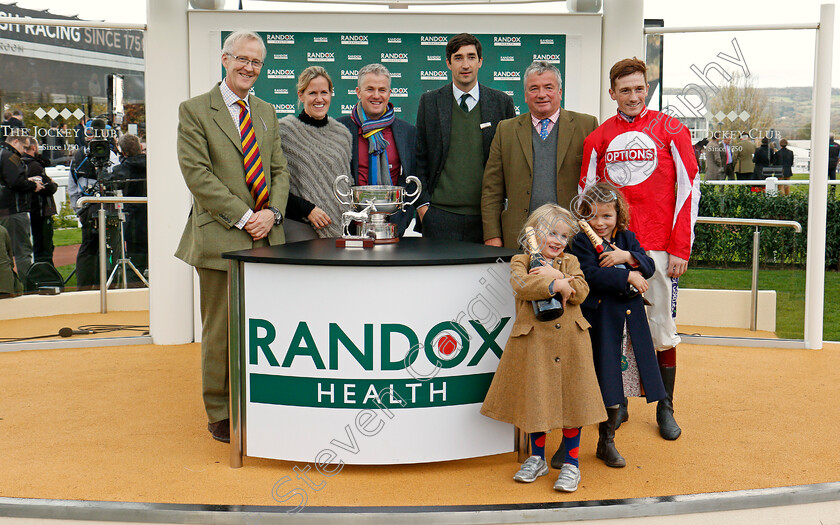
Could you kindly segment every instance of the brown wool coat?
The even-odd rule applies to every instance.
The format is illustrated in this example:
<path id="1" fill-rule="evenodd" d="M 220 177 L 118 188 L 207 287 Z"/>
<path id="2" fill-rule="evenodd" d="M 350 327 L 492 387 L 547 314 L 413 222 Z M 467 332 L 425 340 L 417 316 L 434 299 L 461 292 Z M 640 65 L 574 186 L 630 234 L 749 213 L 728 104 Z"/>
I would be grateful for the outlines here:
<path id="1" fill-rule="evenodd" d="M 556 320 L 544 322 L 536 319 L 530 300 L 548 298 L 551 277 L 528 275 L 529 256 L 525 255 L 514 256 L 511 263 L 511 282 L 516 298 L 516 319 L 481 411 L 486 416 L 515 425 L 526 432 L 540 432 L 554 429 L 585 426 L 606 420 L 606 414 L 595 372 L 588 330 L 590 326 L 583 316 L 579 305 L 590 292 L 576 257 L 570 254 L 564 254 L 554 260 L 554 267 L 575 279 L 571 284 L 576 293 L 567 302 L 564 314 Z"/>

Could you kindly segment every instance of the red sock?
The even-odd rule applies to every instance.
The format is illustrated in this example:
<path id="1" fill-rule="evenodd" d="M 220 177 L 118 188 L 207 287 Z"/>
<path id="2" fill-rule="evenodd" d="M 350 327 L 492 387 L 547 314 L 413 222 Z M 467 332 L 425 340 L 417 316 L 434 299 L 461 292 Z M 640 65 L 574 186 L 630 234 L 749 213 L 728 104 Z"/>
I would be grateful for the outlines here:
<path id="1" fill-rule="evenodd" d="M 581 432 L 581 428 L 562 428 L 563 435 L 563 439 L 566 455 L 564 462 L 575 466 L 579 466 L 578 455 L 579 457 L 579 451 Z"/>
<path id="2" fill-rule="evenodd" d="M 657 358 L 659 366 L 665 368 L 670 368 L 676 366 L 676 348 L 670 348 L 665 350 L 659 351 L 657 354 Z"/>

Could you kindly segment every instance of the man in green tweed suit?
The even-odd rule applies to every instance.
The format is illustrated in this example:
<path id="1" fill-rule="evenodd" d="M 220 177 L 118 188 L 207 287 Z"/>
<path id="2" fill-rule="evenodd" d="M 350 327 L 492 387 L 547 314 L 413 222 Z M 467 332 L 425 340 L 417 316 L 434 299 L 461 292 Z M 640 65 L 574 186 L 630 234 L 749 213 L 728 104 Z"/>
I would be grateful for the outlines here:
<path id="1" fill-rule="evenodd" d="M 183 102 L 179 108 L 178 157 L 184 179 L 193 196 L 192 208 L 175 256 L 196 268 L 199 278 L 202 325 L 202 380 L 203 398 L 208 420 L 208 429 L 216 440 L 230 442 L 228 383 L 227 263 L 220 253 L 284 243 L 282 217 L 288 198 L 289 176 L 278 133 L 278 125 L 273 106 L 248 93 L 260 74 L 266 52 L 265 45 L 259 36 L 251 32 L 234 32 L 226 39 L 223 46 L 222 63 L 226 71 L 225 79 L 208 92 Z"/>

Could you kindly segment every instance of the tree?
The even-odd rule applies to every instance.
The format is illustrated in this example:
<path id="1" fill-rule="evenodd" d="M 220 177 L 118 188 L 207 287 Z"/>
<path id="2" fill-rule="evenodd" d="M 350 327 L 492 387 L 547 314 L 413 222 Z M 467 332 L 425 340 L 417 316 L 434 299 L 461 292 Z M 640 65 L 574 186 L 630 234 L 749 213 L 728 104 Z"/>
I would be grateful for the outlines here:
<path id="1" fill-rule="evenodd" d="M 719 89 L 718 93 L 714 95 L 709 104 L 710 125 L 714 131 L 745 132 L 749 133 L 752 129 L 751 137 L 756 138 L 763 137 L 774 124 L 775 113 L 763 91 L 756 87 L 756 77 L 744 77 L 738 72 L 734 72 L 730 81 Z"/>

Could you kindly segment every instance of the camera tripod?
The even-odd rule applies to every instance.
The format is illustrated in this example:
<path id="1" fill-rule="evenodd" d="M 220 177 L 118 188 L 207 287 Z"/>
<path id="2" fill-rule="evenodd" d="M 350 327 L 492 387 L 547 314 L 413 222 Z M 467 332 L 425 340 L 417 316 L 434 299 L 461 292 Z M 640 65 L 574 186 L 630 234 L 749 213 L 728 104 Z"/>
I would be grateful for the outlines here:
<path id="1" fill-rule="evenodd" d="M 115 261 L 114 267 L 106 283 L 106 288 L 110 288 L 111 283 L 119 270 L 121 269 L 122 279 L 122 288 L 127 290 L 127 271 L 126 266 L 130 267 L 131 269 L 144 284 L 147 287 L 149 287 L 149 283 L 127 256 L 125 252 L 126 243 L 125 245 L 124 225 L 126 221 L 125 214 L 122 208 L 122 204 L 118 204 L 118 210 L 119 226 L 120 258 Z"/>

